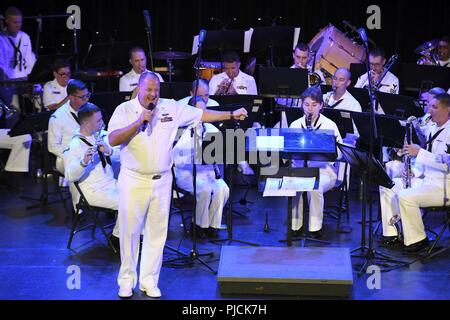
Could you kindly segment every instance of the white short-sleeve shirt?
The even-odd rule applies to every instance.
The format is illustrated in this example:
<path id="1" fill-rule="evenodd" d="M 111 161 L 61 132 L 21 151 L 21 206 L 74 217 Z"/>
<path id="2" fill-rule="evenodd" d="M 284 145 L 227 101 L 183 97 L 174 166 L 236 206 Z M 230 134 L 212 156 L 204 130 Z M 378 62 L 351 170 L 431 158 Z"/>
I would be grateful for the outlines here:
<path id="1" fill-rule="evenodd" d="M 234 79 L 232 84 L 237 94 L 250 95 L 257 95 L 257 88 L 256 83 L 254 77 L 251 76 L 241 71 L 240 70 L 238 74 Z M 213 96 L 218 89 L 221 82 L 225 79 L 230 79 L 226 73 L 224 72 L 213 76 L 209 83 L 209 94 Z"/>
<path id="2" fill-rule="evenodd" d="M 136 73 L 132 68 L 131 71 L 122 76 L 119 80 L 119 91 L 122 92 L 130 92 L 134 90 L 138 84 L 141 74 Z M 155 72 L 154 72 L 158 77 L 160 81 L 160 82 L 164 82 L 163 78 L 162 77 L 159 73 Z M 148 73 L 149 70 L 144 71 Z"/>
<path id="3" fill-rule="evenodd" d="M 60 86 L 56 79 L 53 80 L 48 82 L 44 85 L 43 90 L 43 102 L 45 107 L 48 107 L 50 105 L 60 103 L 63 99 L 67 97 L 67 86 L 65 87 Z"/>

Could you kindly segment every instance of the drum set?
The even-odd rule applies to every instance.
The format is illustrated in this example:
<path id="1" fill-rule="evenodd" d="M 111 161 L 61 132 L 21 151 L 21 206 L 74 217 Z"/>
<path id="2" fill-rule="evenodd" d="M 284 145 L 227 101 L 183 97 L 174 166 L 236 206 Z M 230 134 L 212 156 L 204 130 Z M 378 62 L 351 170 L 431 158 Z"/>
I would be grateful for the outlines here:
<path id="1" fill-rule="evenodd" d="M 314 66 L 314 70 L 321 70 L 328 84 L 337 69 L 343 67 L 350 68 L 350 64 L 355 63 L 364 63 L 366 55 L 364 47 L 356 43 L 339 30 L 334 25 L 330 24 L 319 31 L 309 43 L 310 48 L 312 53 L 311 58 L 315 62 Z"/>

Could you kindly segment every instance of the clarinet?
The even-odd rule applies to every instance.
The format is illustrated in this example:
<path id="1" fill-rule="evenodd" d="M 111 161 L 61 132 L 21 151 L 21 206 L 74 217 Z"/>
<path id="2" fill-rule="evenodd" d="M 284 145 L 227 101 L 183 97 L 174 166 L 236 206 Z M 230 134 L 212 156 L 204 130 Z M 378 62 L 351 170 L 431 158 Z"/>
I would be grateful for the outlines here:
<path id="1" fill-rule="evenodd" d="M 216 162 L 213 163 L 213 168 L 215 175 L 215 179 L 221 179 L 221 176 L 220 171 L 216 164 Z M 202 137 L 202 141 L 203 139 L 203 137 L 206 132 L 206 129 L 204 124 L 203 122 L 201 123 L 203 132 Z"/>

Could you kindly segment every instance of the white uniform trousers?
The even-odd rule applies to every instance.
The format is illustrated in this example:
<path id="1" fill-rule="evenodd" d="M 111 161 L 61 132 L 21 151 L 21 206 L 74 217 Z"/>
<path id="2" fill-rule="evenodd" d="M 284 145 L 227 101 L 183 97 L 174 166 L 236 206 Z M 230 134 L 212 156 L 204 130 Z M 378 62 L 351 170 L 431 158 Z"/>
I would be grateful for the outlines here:
<path id="1" fill-rule="evenodd" d="M 221 225 L 223 208 L 229 197 L 229 188 L 223 179 L 215 179 L 215 174 L 211 169 L 211 172 L 199 172 L 196 178 L 197 190 L 196 201 L 197 199 L 196 216 L 196 224 L 202 228 L 206 228 L 210 227 L 218 229 Z M 191 171 L 187 170 L 182 170 L 176 169 L 177 186 L 193 194 L 193 177 Z"/>
<path id="2" fill-rule="evenodd" d="M 380 186 L 380 200 L 382 217 L 383 233 L 384 236 L 396 236 L 397 232 L 394 226 L 389 225 L 390 218 L 396 214 L 400 214 L 404 240 L 404 244 L 408 246 L 425 239 L 426 235 L 421 212 L 420 207 L 440 206 L 444 205 L 444 180 L 421 179 L 415 178 L 412 179 L 412 187 L 407 189 L 403 188 L 402 180 L 398 178 L 394 179 L 395 185 L 391 190 Z M 447 182 L 447 196 L 450 184 Z"/>
<path id="3" fill-rule="evenodd" d="M 128 286 L 135 287 L 137 282 L 137 262 L 139 254 L 139 243 L 141 231 L 144 228 L 140 267 L 140 274 L 139 283 L 146 288 L 157 287 L 163 256 L 163 251 L 167 235 L 172 185 L 172 176 L 170 171 L 162 175 L 161 179 L 153 180 L 151 175 L 142 175 L 122 167 L 118 178 L 119 196 L 119 207 L 120 243 L 121 265 L 118 277 L 118 283 L 119 287 Z"/>
<path id="4" fill-rule="evenodd" d="M 307 194 L 309 205 L 309 231 L 314 232 L 322 229 L 324 204 L 324 193 L 330 190 L 335 186 L 336 180 L 336 175 L 325 169 L 320 169 L 320 178 L 318 190 L 308 191 Z M 303 198 L 302 196 L 303 192 L 298 192 L 296 196 L 293 200 L 292 215 L 292 230 L 299 230 L 303 224 Z"/>
<path id="5" fill-rule="evenodd" d="M 119 196 L 117 186 L 116 184 L 107 186 L 103 186 L 100 188 L 96 188 L 88 186 L 80 186 L 81 189 L 89 204 L 93 206 L 115 210 L 119 210 Z M 119 238 L 119 220 L 117 219 L 115 226 L 112 233 L 114 236 Z"/>
<path id="6" fill-rule="evenodd" d="M 11 130 L 7 129 L 0 129 L 0 148 L 10 149 L 11 151 L 8 159 L 4 169 L 5 171 L 14 172 L 29 172 L 29 163 L 30 149 L 32 138 L 29 134 L 10 137 L 7 133 Z"/>

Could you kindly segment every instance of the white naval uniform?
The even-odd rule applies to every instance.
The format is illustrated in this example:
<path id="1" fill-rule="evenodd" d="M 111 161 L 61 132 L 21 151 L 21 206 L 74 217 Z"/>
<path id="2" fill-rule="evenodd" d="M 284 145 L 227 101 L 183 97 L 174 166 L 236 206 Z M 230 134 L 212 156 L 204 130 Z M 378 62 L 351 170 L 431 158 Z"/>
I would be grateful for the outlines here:
<path id="1" fill-rule="evenodd" d="M 52 114 L 49 121 L 48 134 L 48 150 L 56 156 L 56 168 L 60 173 L 64 174 L 65 170 L 64 171 L 63 151 L 67 148 L 75 133 L 80 127 L 78 123 L 72 115 L 78 116 L 78 111 L 73 110 L 70 105 L 70 101 L 68 101 Z"/>
<path id="2" fill-rule="evenodd" d="M 333 95 L 333 91 L 331 91 L 323 95 L 323 99 L 325 103 L 325 106 L 331 107 L 337 103 L 338 102 L 340 103 L 334 108 L 337 110 L 345 110 L 355 112 L 362 112 L 362 109 L 360 103 L 346 90 L 344 94 L 339 100 L 335 100 L 334 96 Z M 359 133 L 356 126 L 353 121 L 353 126 L 354 134 L 359 137 Z"/>
<path id="3" fill-rule="evenodd" d="M 214 107 L 219 106 L 219 103 L 216 101 L 212 99 L 208 99 L 206 106 L 209 107 Z M 188 105 L 189 102 L 192 97 L 190 96 L 188 96 L 184 98 L 177 101 L 182 105 Z"/>
<path id="4" fill-rule="evenodd" d="M 314 161 L 308 161 L 308 167 L 316 167 L 320 168 L 320 172 L 319 189 L 317 190 L 307 192 L 310 210 L 309 211 L 309 231 L 313 232 L 316 231 L 321 230 L 323 221 L 324 198 L 323 194 L 334 187 L 337 179 L 337 170 L 332 162 Z M 303 203 L 302 192 L 298 192 L 293 202 L 292 215 L 292 230 L 299 230 L 303 224 Z M 332 130 L 334 131 L 337 143 L 342 143 L 342 139 L 335 123 L 321 114 L 317 120 L 313 125 L 313 128 L 318 129 Z M 305 115 L 291 124 L 290 128 L 306 128 Z M 293 160 L 293 167 L 303 167 L 303 160 Z M 338 149 L 338 158 L 340 154 Z"/>
<path id="5" fill-rule="evenodd" d="M 67 97 L 67 85 L 66 87 L 60 86 L 56 79 L 53 79 L 53 80 L 46 83 L 43 88 L 43 103 L 45 108 L 48 109 L 49 104 L 50 105 L 57 104 Z"/>
<path id="6" fill-rule="evenodd" d="M 136 73 L 132 68 L 131 71 L 123 75 L 119 80 L 119 91 L 122 92 L 130 92 L 134 90 L 138 84 L 141 74 Z M 160 82 L 164 82 L 163 78 L 162 77 L 159 73 L 155 72 L 152 72 L 157 75 L 160 81 Z M 149 72 L 149 70 L 145 70 L 144 72 Z"/>
<path id="7" fill-rule="evenodd" d="M 31 72 L 36 61 L 35 53 L 33 53 L 30 38 L 25 32 L 19 31 L 15 38 L 13 37 L 5 31 L 0 31 L 0 68 L 8 79 L 15 79 L 26 78 Z M 14 67 L 15 58 L 14 55 L 14 48 L 9 39 L 11 39 L 16 47 L 21 51 L 21 61 Z"/>
<path id="8" fill-rule="evenodd" d="M 206 228 L 210 227 L 218 229 L 221 225 L 223 208 L 229 197 L 229 188 L 223 179 L 216 179 L 213 165 L 206 165 L 196 164 L 196 170 L 197 174 L 196 179 L 196 198 L 197 202 L 196 211 L 196 224 L 202 228 Z M 193 194 L 193 173 L 194 139 L 191 135 L 191 131 L 192 127 L 188 127 L 184 132 L 174 147 L 173 154 L 175 169 L 176 182 L 179 187 Z M 203 135 L 203 129 L 201 124 L 195 128 L 198 144 L 197 148 L 201 147 L 200 142 Z M 205 123 L 204 126 L 206 132 L 218 132 L 218 130 L 213 124 Z"/>
<path id="9" fill-rule="evenodd" d="M 444 61 L 445 60 L 438 60 L 438 62 L 439 66 L 446 67 L 450 67 L 450 58 Z"/>
<path id="10" fill-rule="evenodd" d="M 399 94 L 399 81 L 397 77 L 389 71 L 388 71 L 382 81 L 379 90 L 381 92 L 393 94 Z M 354 87 L 357 88 L 363 88 L 368 85 L 368 77 L 366 72 L 365 74 L 364 74 L 358 78 L 357 82 Z"/>
<path id="11" fill-rule="evenodd" d="M 79 138 L 85 138 L 90 144 L 95 145 L 95 139 L 93 135 L 86 137 L 80 134 L 79 130 L 77 130 L 68 147 L 63 154 L 64 158 L 65 176 L 71 183 L 78 181 L 79 186 L 90 205 L 114 210 L 118 210 L 118 193 L 117 182 L 114 178 L 114 173 L 111 165 L 107 163 L 104 168 L 98 153 L 94 153 L 93 157 L 86 167 L 81 166 L 81 162 L 90 146 Z M 114 157 L 118 157 L 119 153 L 119 148 L 111 148 L 112 154 L 108 155 L 112 162 Z M 108 145 L 107 132 L 102 130 L 100 136 L 106 145 Z M 117 222 L 113 232 L 114 236 L 119 237 L 118 224 Z M 78 194 L 71 196 L 78 197 Z"/>
<path id="12" fill-rule="evenodd" d="M 239 95 L 257 95 L 257 88 L 256 83 L 254 77 L 243 72 L 240 70 L 238 74 L 233 80 L 232 86 Z M 230 80 L 226 72 L 222 72 L 222 73 L 215 75 L 210 79 L 209 86 L 209 94 L 213 96 L 218 89 L 221 82 L 226 79 Z"/>
<path id="13" fill-rule="evenodd" d="M 8 135 L 10 129 L 0 129 L 0 148 L 9 149 L 11 150 L 6 164 L 3 170 L 10 172 L 29 172 L 29 163 L 30 149 L 32 138 L 30 134 L 21 135 L 13 137 Z"/>
<path id="14" fill-rule="evenodd" d="M 450 176 L 447 165 L 439 162 L 436 155 L 445 154 L 447 150 L 447 144 L 450 144 L 450 121 L 448 121 L 439 129 L 436 124 L 430 126 L 427 133 L 427 137 L 432 136 L 441 129 L 444 128 L 435 139 L 432 144 L 431 152 L 424 149 L 420 150 L 416 158 L 415 163 L 423 166 L 423 178 L 412 178 L 412 187 L 407 189 L 403 188 L 402 180 L 399 178 L 394 179 L 395 185 L 391 190 L 380 186 L 380 199 L 382 218 L 383 236 L 396 236 L 397 234 L 395 227 L 388 224 L 391 218 L 396 214 L 400 214 L 404 240 L 404 244 L 408 246 L 418 242 L 426 238 L 425 228 L 422 219 L 420 207 L 439 206 L 444 206 L 444 190 L 446 190 L 446 198 L 450 193 Z"/>
<path id="15" fill-rule="evenodd" d="M 142 228 L 144 229 L 144 235 L 141 256 L 139 283 L 146 288 L 152 288 L 157 286 L 162 262 L 163 250 L 167 235 L 169 214 L 172 192 L 172 146 L 177 133 L 178 127 L 196 124 L 201 120 L 202 109 L 179 105 L 176 101 L 167 99 L 159 99 L 155 110 L 156 114 L 144 132 L 140 130 L 127 142 L 120 146 L 121 169 L 118 180 L 119 194 L 119 214 L 121 265 L 118 277 L 118 283 L 120 287 L 130 287 L 134 288 L 137 282 L 137 273 L 136 269 L 139 252 L 139 241 Z M 137 98 L 123 103 L 116 108 L 110 120 L 108 127 L 110 132 L 126 127 L 137 120 L 144 109 Z"/>

